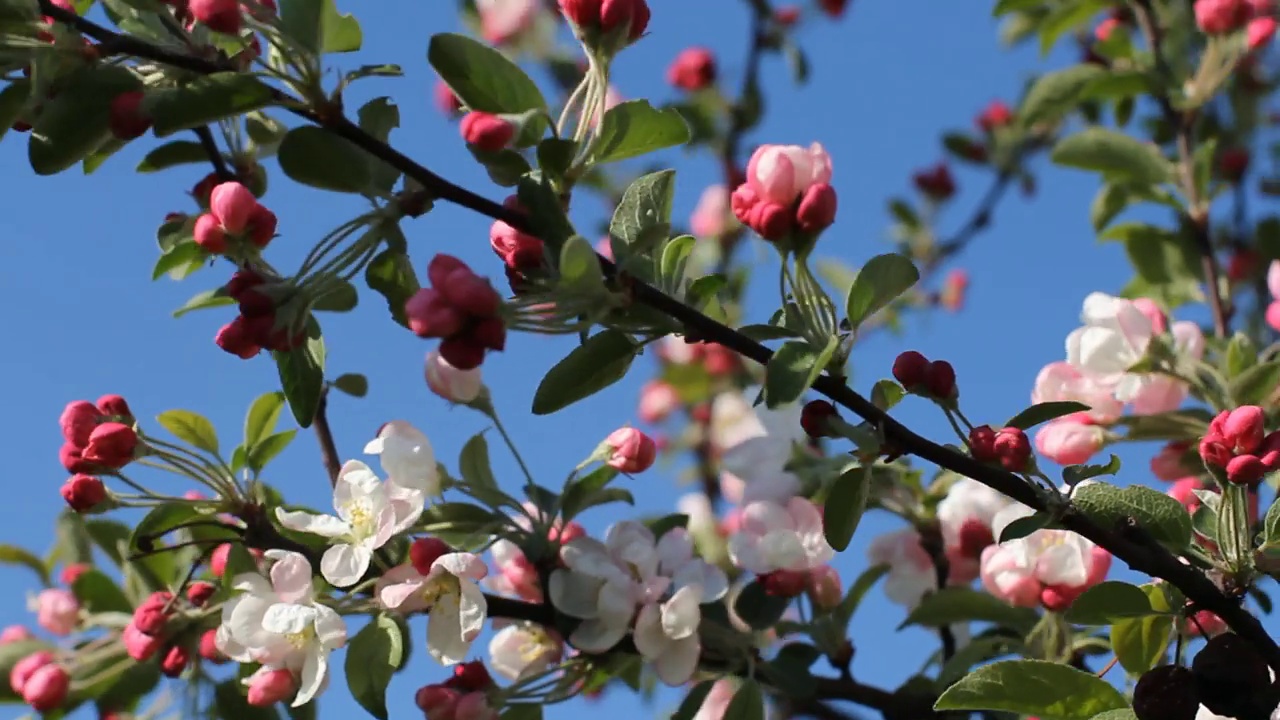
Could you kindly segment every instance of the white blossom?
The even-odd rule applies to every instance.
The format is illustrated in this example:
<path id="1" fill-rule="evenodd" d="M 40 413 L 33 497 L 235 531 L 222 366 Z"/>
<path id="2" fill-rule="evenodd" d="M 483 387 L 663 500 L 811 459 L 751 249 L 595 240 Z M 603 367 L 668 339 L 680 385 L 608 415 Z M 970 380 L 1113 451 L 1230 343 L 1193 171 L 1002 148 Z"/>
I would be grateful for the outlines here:
<path id="1" fill-rule="evenodd" d="M 487 613 L 487 602 L 478 582 L 486 576 L 487 568 L 482 559 L 471 553 L 455 552 L 443 554 L 433 562 L 428 575 L 422 575 L 411 563 L 390 569 L 377 583 L 375 589 L 376 596 L 385 608 L 403 613 L 428 611 L 427 648 L 432 657 L 445 666 L 464 661 L 472 643 L 482 630 Z"/>

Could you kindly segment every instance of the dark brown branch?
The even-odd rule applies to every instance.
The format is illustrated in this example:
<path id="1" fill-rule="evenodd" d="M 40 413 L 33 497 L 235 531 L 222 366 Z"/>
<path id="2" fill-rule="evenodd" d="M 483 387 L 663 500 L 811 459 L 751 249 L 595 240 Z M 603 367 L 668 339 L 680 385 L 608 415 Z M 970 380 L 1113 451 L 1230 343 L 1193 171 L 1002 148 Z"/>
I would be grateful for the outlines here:
<path id="1" fill-rule="evenodd" d="M 194 129 L 194 132 L 197 136 L 214 169 L 215 173 L 221 182 L 227 182 L 235 180 L 236 176 L 228 167 L 222 154 L 217 145 L 213 135 L 208 126 L 201 126 Z"/>
<path id="2" fill-rule="evenodd" d="M 929 556 L 935 568 L 935 578 L 938 592 L 947 587 L 950 575 L 950 564 L 945 551 L 945 544 L 941 532 L 940 526 L 936 525 L 923 529 L 920 534 L 922 547 Z M 942 661 L 950 660 L 955 654 L 958 645 L 950 625 L 945 624 L 938 627 L 938 631 L 942 645 Z"/>
<path id="3" fill-rule="evenodd" d="M 1098 525 L 1074 508 L 1067 508 L 1061 515 L 1062 526 L 1095 542 L 1136 571 L 1171 582 L 1193 602 L 1221 617 L 1234 631 L 1255 645 L 1273 668 L 1280 672 L 1280 649 L 1258 620 L 1233 598 L 1226 595 L 1201 572 L 1185 564 L 1144 533 Z M 924 438 L 897 421 L 847 385 L 843 379 L 824 374 L 814 384 L 814 389 L 882 430 L 893 446 L 903 452 L 976 480 L 1036 510 L 1049 510 L 1038 491 L 1021 477 Z M 421 183 L 433 196 L 507 223 L 524 232 L 538 234 L 526 216 L 450 182 L 369 135 L 343 116 L 327 113 L 323 119 L 281 94 L 290 111 L 321 124 Z M 758 363 L 767 364 L 773 353 L 765 346 L 644 283 L 628 279 L 633 300 L 680 322 L 688 335 L 718 343 Z M 221 65 L 178 55 L 136 39 L 121 36 L 44 0 L 40 0 L 42 12 L 55 20 L 69 24 L 99 41 L 121 39 L 113 46 L 119 52 L 204 73 L 224 70 Z M 602 256 L 600 262 L 608 276 L 617 277 L 617 268 Z"/>
<path id="4" fill-rule="evenodd" d="M 332 486 L 336 486 L 342 465 L 332 432 L 327 417 L 328 388 L 326 387 L 321 393 L 312 425 L 320 447 L 322 461 Z"/>

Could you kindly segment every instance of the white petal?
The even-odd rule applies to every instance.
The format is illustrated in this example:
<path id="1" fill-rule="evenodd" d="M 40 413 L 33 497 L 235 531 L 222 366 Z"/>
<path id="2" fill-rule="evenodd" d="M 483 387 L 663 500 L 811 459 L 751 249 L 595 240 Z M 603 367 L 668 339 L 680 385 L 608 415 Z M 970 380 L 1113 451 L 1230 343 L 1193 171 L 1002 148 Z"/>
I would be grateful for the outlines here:
<path id="1" fill-rule="evenodd" d="M 614 647 L 627 633 L 627 623 L 601 618 L 584 621 L 576 628 L 570 637 L 572 645 L 583 652 L 594 653 L 604 652 Z"/>
<path id="2" fill-rule="evenodd" d="M 327 653 L 317 647 L 311 652 L 307 653 L 301 673 L 299 689 L 291 706 L 299 707 L 305 704 L 315 697 L 323 685 L 327 671 Z"/>
<path id="3" fill-rule="evenodd" d="M 459 601 L 459 625 L 462 638 L 468 642 L 473 641 L 478 635 L 482 631 L 487 612 L 487 602 L 480 587 L 473 582 L 462 578 L 459 582 L 461 594 Z"/>
<path id="4" fill-rule="evenodd" d="M 583 620 L 595 618 L 598 612 L 598 596 L 605 581 L 570 570 L 558 569 L 552 572 L 549 582 L 550 597 L 553 607 L 565 614 Z"/>
<path id="5" fill-rule="evenodd" d="M 663 573 L 670 574 L 675 570 L 688 562 L 693 556 L 694 547 L 693 540 L 686 529 L 678 527 L 670 530 L 661 537 L 657 544 L 657 551 L 660 563 L 659 567 Z"/>
<path id="6" fill-rule="evenodd" d="M 317 605 L 313 607 L 316 611 L 315 626 L 318 639 L 325 649 L 333 650 L 343 647 L 347 640 L 347 629 L 341 615 L 328 606 Z"/>
<path id="7" fill-rule="evenodd" d="M 428 651 L 440 664 L 448 666 L 464 661 L 470 649 L 470 643 L 462 638 L 459 602 L 459 596 L 451 593 L 440 598 L 433 607 L 428 616 L 428 634 L 427 641 Z"/>
<path id="8" fill-rule="evenodd" d="M 662 606 L 661 619 L 662 630 L 666 636 L 674 640 L 680 640 L 696 635 L 701 619 L 700 609 L 701 589 L 697 586 L 688 586 L 677 591 L 668 602 Z"/>
<path id="9" fill-rule="evenodd" d="M 312 567 L 304 556 L 295 552 L 284 552 L 269 550 L 266 554 L 271 558 L 273 553 L 279 552 L 275 557 L 276 561 L 271 568 L 270 575 L 275 594 L 284 602 L 309 601 L 312 597 Z"/>
<path id="10" fill-rule="evenodd" d="M 735 566 L 744 570 L 755 573 L 767 573 L 774 569 L 766 561 L 760 549 L 760 536 L 743 532 L 739 532 L 729 537 L 727 549 L 729 557 Z"/>
<path id="11" fill-rule="evenodd" d="M 377 439 L 366 446 L 365 453 L 379 454 L 383 469 L 392 481 L 401 487 L 417 489 L 430 496 L 438 495 L 440 481 L 432 447 L 426 436 L 407 422 L 395 421 L 386 424 L 381 430 Z"/>
<path id="12" fill-rule="evenodd" d="M 276 514 L 277 520 L 283 527 L 295 531 L 318 535 L 328 538 L 338 538 L 347 535 L 351 532 L 351 526 L 343 520 L 334 516 L 313 514 L 302 511 L 287 511 L 280 507 L 276 507 Z"/>
<path id="13" fill-rule="evenodd" d="M 357 584 L 369 568 L 372 558 L 372 551 L 366 547 L 348 544 L 339 544 L 328 547 L 321 559 L 321 575 L 330 583 L 336 587 L 343 588 Z"/>
<path id="14" fill-rule="evenodd" d="M 314 624 L 317 614 L 314 608 L 306 606 L 283 603 L 276 603 L 267 608 L 262 621 L 262 627 L 269 632 L 282 635 L 288 635 L 302 632 Z"/>
<path id="15" fill-rule="evenodd" d="M 651 661 L 661 656 L 666 650 L 670 641 L 663 631 L 661 620 L 661 608 L 656 604 L 649 604 L 642 607 L 637 617 L 633 634 L 633 640 L 637 649 L 645 659 Z"/>
<path id="16" fill-rule="evenodd" d="M 434 561 L 432 567 L 433 574 L 438 569 L 443 570 L 456 577 L 477 580 L 483 579 L 487 575 L 488 569 L 484 561 L 475 554 L 462 552 L 446 553 Z"/>
<path id="17" fill-rule="evenodd" d="M 654 668 L 661 681 L 670 686 L 678 686 L 688 682 L 696 670 L 700 654 L 700 644 L 696 635 L 672 643 L 667 650 L 654 664 Z"/>

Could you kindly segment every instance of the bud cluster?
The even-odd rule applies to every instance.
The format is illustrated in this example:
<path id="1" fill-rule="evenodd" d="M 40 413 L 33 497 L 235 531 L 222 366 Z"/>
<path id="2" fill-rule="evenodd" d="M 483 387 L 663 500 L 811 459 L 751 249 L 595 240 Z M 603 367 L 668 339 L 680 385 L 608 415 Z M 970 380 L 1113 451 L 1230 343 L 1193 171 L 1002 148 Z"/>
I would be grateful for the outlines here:
<path id="1" fill-rule="evenodd" d="M 225 294 L 238 302 L 239 315 L 229 323 L 220 328 L 215 337 L 215 344 L 225 351 L 243 359 L 255 358 L 263 349 L 280 352 L 286 352 L 301 346 L 307 338 L 303 330 L 281 325 L 277 316 L 275 301 L 264 291 L 268 285 L 267 280 L 254 270 L 246 267 L 236 271 L 222 290 Z"/>
<path id="2" fill-rule="evenodd" d="M 1267 474 L 1280 468 L 1280 431 L 1265 434 L 1265 418 L 1262 408 L 1255 406 L 1244 406 L 1228 411 L 1223 411 L 1211 421 L 1209 428 L 1199 445 L 1200 455 L 1207 467 L 1224 473 L 1227 480 L 1232 483 L 1250 485 L 1257 483 Z"/>
<path id="3" fill-rule="evenodd" d="M 451 366 L 460 370 L 471 370 L 481 365 L 487 350 L 503 351 L 507 330 L 501 315 L 502 300 L 489 281 L 478 276 L 462 261 L 450 255 L 438 254 L 429 263 L 427 273 L 432 287 L 418 290 L 404 305 L 410 329 L 421 338 L 442 338 L 438 352 Z"/>

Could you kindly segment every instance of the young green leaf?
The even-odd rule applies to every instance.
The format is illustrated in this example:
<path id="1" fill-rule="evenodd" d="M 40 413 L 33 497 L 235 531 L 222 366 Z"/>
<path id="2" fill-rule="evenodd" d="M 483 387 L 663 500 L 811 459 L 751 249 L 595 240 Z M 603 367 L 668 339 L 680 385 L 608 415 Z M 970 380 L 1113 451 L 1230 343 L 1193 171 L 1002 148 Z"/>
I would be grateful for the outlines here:
<path id="1" fill-rule="evenodd" d="M 1055 401 L 1038 403 L 1023 410 L 1005 423 L 1005 427 L 1014 427 L 1026 430 L 1035 426 L 1072 413 L 1086 411 L 1090 409 L 1088 405 L 1073 401 Z"/>
<path id="2" fill-rule="evenodd" d="M 1172 179 L 1172 167 L 1168 160 L 1156 149 L 1127 134 L 1100 127 L 1092 127 L 1065 137 L 1052 150 L 1051 159 L 1060 165 L 1102 173 L 1105 180 L 1112 182 L 1130 183 L 1141 186 L 1159 185 Z"/>
<path id="3" fill-rule="evenodd" d="M 517 114 L 532 110 L 546 110 L 547 104 L 537 85 L 514 63 L 497 50 L 473 39 L 459 34 L 443 33 L 431 37 L 428 52 L 428 61 L 455 94 L 470 110 L 499 114 Z"/>
<path id="4" fill-rule="evenodd" d="M 353 696 L 362 707 L 379 720 L 389 720 L 386 704 L 386 691 L 393 674 L 402 666 L 404 652 L 404 642 L 399 624 L 388 616 L 380 615 L 353 637 L 346 651 L 345 670 L 349 687 Z"/>
<path id="5" fill-rule="evenodd" d="M 171 410 L 160 414 L 156 419 L 158 423 L 176 437 L 193 446 L 217 455 L 219 448 L 217 434 L 211 422 L 202 415 L 187 410 Z"/>
<path id="6" fill-rule="evenodd" d="M 679 111 L 669 108 L 660 110 L 652 107 L 647 100 L 633 100 L 620 103 L 606 111 L 597 134 L 587 152 L 588 161 L 594 164 L 614 162 L 687 143 L 691 136 L 690 129 Z"/>
<path id="7" fill-rule="evenodd" d="M 1129 707 L 1126 698 L 1107 682 L 1090 673 L 1079 670 L 1064 664 L 1039 660 L 1007 660 L 980 667 L 954 684 L 941 695 L 933 707 L 938 710 L 990 710 L 1037 716 L 1042 720 L 1087 720 L 1105 711 Z"/>
<path id="8" fill-rule="evenodd" d="M 592 395 L 615 383 L 624 377 L 636 355 L 637 346 L 627 334 L 609 329 L 592 336 L 553 367 L 542 380 L 535 394 L 533 402 L 533 412 L 538 415 L 550 414 Z"/>
<path id="9" fill-rule="evenodd" d="M 840 476 L 833 483 L 825 505 L 824 531 L 827 542 L 837 551 L 842 551 L 847 548 L 866 509 L 871 487 L 871 466 L 852 468 Z"/>
<path id="10" fill-rule="evenodd" d="M 905 256 L 896 253 L 881 255 L 871 258 L 858 272 L 849 291 L 847 302 L 847 315 L 850 325 L 855 329 L 869 317 L 884 308 L 918 282 L 920 273 L 912 261 Z"/>
<path id="11" fill-rule="evenodd" d="M 358 193 L 369 187 L 372 182 L 371 164 L 365 152 L 345 139 L 325 129 L 316 126 L 304 125 L 289 131 L 281 143 L 277 152 L 279 165 L 286 175 L 297 182 L 317 188 L 339 192 Z"/>
<path id="12" fill-rule="evenodd" d="M 154 136 L 163 137 L 211 123 L 224 118 L 263 108 L 274 103 L 273 90 L 252 75 L 233 72 L 223 72 L 200 77 L 183 86 L 150 92 L 144 104 L 144 109 L 153 119 Z"/>
<path id="13" fill-rule="evenodd" d="M 307 337 L 302 346 L 287 352 L 273 352 L 284 394 L 299 426 L 305 428 L 310 427 L 316 413 L 324 386 L 325 347 L 318 324 L 312 319 L 307 325 Z"/>

